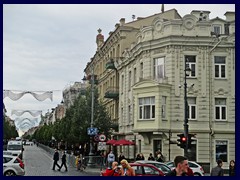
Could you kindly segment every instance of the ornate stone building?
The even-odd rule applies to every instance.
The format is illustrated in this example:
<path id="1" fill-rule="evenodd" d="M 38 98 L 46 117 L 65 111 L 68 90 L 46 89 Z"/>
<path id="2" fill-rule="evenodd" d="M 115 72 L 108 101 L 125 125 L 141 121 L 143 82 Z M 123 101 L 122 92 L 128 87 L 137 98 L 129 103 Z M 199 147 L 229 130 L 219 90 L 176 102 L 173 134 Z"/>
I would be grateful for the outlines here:
<path id="1" fill-rule="evenodd" d="M 60 105 L 59 103 L 56 108 L 53 108 L 43 116 L 41 118 L 40 126 L 41 126 L 45 124 L 54 124 L 57 120 L 61 120 L 64 116 L 65 118 L 66 109 L 70 107 L 74 102 L 80 94 L 84 94 L 85 92 L 85 88 L 86 84 L 84 83 L 78 82 L 74 82 L 74 84 L 67 86 L 63 91 L 63 100 Z"/>
<path id="2" fill-rule="evenodd" d="M 209 19 L 209 11 L 194 11 L 182 17 L 174 9 L 145 18 L 139 18 L 135 21 L 126 24 L 122 18 L 120 24 L 116 24 L 114 32 L 110 33 L 108 38 L 105 42 L 100 30 L 97 39 L 97 52 L 85 68 L 86 74 L 91 74 L 90 68 L 94 66 L 94 73 L 98 78 L 98 89 L 100 93 L 100 98 L 104 100 L 112 119 L 118 123 L 119 129 L 115 134 L 119 139 L 123 138 L 136 141 L 136 149 L 130 147 L 122 149 L 127 156 L 133 157 L 135 152 L 141 152 L 146 156 L 160 149 L 167 160 L 172 160 L 175 155 L 183 154 L 183 150 L 175 144 L 169 143 L 177 140 L 177 134 L 183 133 L 184 113 L 184 86 L 185 64 L 190 67 L 191 71 L 187 78 L 188 123 L 189 127 L 189 133 L 197 134 L 189 153 L 189 159 L 213 167 L 216 163 L 216 159 L 220 158 L 224 160 L 224 168 L 228 168 L 228 163 L 231 159 L 235 159 L 235 12 L 225 12 L 226 19 L 215 18 Z"/>

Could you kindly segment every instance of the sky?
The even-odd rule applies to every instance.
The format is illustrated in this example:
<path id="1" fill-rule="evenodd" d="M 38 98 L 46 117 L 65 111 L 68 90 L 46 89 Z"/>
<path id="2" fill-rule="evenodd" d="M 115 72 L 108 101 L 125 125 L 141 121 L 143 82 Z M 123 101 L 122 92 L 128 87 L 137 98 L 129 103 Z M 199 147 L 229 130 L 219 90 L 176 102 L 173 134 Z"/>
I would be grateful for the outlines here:
<path id="1" fill-rule="evenodd" d="M 34 118 L 29 113 L 25 113 L 21 116 L 11 115 L 11 110 L 42 110 L 44 114 L 57 106 L 62 100 L 62 91 L 75 82 L 79 82 L 83 78 L 86 65 L 94 55 L 97 47 L 96 40 L 97 31 L 100 27 L 105 40 L 108 38 L 108 32 L 115 30 L 115 25 L 122 18 L 126 18 L 126 23 L 132 21 L 132 15 L 139 17 L 147 17 L 161 12 L 161 4 L 79 4 L 3 4 L 3 89 L 15 91 L 53 91 L 53 101 L 47 99 L 44 101 L 37 101 L 32 95 L 27 94 L 15 102 L 8 97 L 4 98 L 4 103 L 7 110 L 7 115 L 14 120 L 17 118 Z M 231 11 L 235 11 L 235 4 L 164 4 L 165 11 L 175 8 L 182 17 L 187 14 L 190 14 L 192 10 L 201 10 L 210 11 L 210 18 L 218 17 L 225 19 L 224 12 Z"/>

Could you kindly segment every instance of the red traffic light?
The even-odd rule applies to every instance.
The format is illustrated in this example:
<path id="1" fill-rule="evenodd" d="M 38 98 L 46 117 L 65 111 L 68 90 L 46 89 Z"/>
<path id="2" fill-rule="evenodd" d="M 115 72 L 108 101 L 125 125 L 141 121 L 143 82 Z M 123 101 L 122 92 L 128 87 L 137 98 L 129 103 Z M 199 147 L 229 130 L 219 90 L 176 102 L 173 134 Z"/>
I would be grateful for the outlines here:
<path id="1" fill-rule="evenodd" d="M 186 137 L 182 137 L 181 141 L 184 142 L 188 141 L 187 140 L 187 138 Z"/>
<path id="2" fill-rule="evenodd" d="M 176 144 L 182 148 L 185 148 L 187 143 L 187 137 L 185 137 L 183 133 L 182 134 L 178 134 L 176 135 L 180 138 L 176 140 L 180 143 Z"/>

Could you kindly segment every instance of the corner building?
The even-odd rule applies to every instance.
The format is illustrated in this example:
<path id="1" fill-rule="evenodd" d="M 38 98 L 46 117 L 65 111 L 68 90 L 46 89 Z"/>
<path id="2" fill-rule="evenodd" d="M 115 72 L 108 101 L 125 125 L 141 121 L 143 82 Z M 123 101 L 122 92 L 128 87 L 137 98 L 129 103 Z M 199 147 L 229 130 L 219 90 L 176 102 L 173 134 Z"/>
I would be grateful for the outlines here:
<path id="1" fill-rule="evenodd" d="M 123 138 L 136 141 L 136 146 L 120 147 L 118 151 L 123 151 L 126 157 L 133 158 L 139 152 L 143 153 L 146 159 L 150 153 L 161 150 L 165 157 L 165 161 L 172 160 L 177 155 L 184 154 L 183 149 L 176 145 L 177 134 L 183 133 L 184 113 L 184 94 L 185 62 L 191 70 L 190 74 L 186 77 L 187 87 L 188 116 L 189 134 L 196 134 L 189 153 L 189 160 L 195 161 L 209 168 L 215 166 L 218 158 L 224 159 L 224 169 L 228 169 L 229 161 L 235 158 L 235 12 L 225 12 L 225 19 L 218 18 L 208 19 L 211 12 L 194 10 L 189 14 L 181 17 L 174 8 L 168 11 L 144 18 L 138 18 L 134 21 L 127 23 L 122 19 L 115 26 L 115 30 L 110 32 L 106 42 L 100 30 L 97 36 L 97 51 L 85 69 L 86 74 L 90 74 L 92 66 L 98 81 L 98 91 L 111 116 L 112 120 L 118 125 L 118 131 L 112 133 L 119 139 Z"/>

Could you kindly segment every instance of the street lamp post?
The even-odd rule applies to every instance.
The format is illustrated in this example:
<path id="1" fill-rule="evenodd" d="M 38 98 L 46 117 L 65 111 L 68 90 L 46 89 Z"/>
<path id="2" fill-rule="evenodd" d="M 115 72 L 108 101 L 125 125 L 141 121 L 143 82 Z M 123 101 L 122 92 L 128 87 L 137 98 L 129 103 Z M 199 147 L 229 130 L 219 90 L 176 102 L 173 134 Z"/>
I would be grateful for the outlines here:
<path id="1" fill-rule="evenodd" d="M 188 126 L 189 128 L 188 123 L 188 108 L 187 93 L 187 81 L 186 83 L 187 76 L 191 71 L 191 70 L 187 64 L 188 59 L 185 59 L 184 74 L 184 126 L 183 124 L 184 128 L 184 135 L 187 139 L 188 137 Z M 188 157 L 188 139 L 186 142 L 186 145 L 184 149 L 184 156 L 187 157 Z"/>
<path id="2" fill-rule="evenodd" d="M 91 116 L 90 129 L 93 129 L 94 115 L 94 68 L 92 64 L 91 71 Z M 93 157 L 94 154 L 93 149 L 94 151 L 93 144 L 93 135 L 90 135 L 90 148 L 89 157 L 88 166 L 90 167 L 94 167 L 95 165 Z"/>

